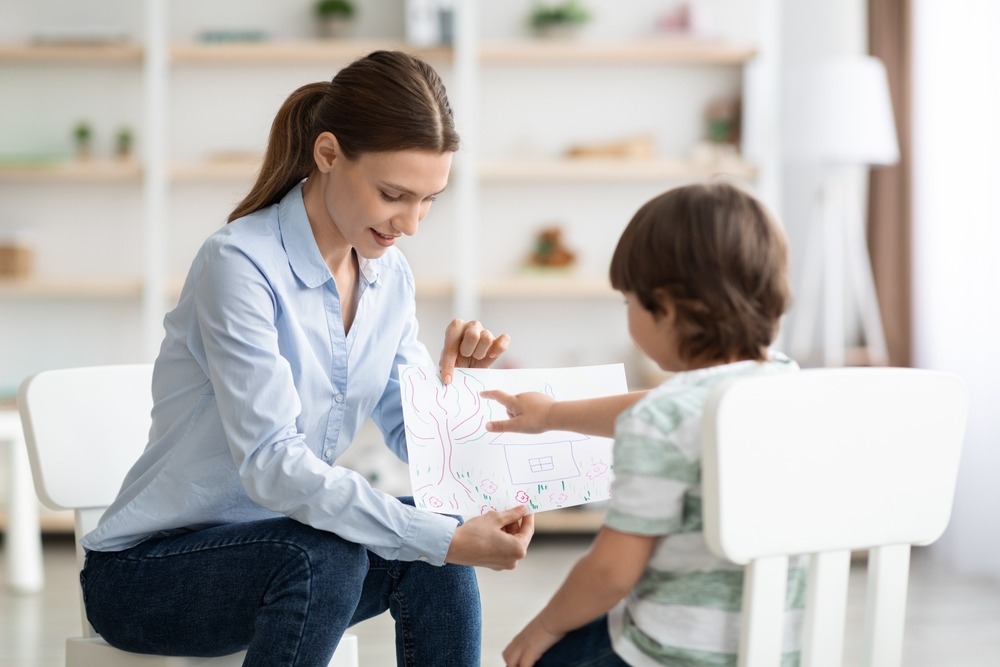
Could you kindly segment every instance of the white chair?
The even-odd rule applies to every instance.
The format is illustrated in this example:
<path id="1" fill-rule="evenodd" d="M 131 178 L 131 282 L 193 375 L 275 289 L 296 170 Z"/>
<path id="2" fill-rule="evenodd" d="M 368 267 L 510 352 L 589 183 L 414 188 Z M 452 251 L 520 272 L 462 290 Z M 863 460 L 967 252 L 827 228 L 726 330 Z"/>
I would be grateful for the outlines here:
<path id="1" fill-rule="evenodd" d="M 4 544 L 7 560 L 8 587 L 18 593 L 35 593 L 44 589 L 44 577 L 39 509 L 38 501 L 31 483 L 31 473 L 19 414 L 14 407 L 0 406 L 0 444 L 7 444 L 8 450 L 7 524 Z"/>
<path id="2" fill-rule="evenodd" d="M 715 389 L 706 406 L 703 425 L 703 504 L 705 535 L 711 550 L 745 567 L 739 664 L 743 667 L 776 667 L 780 662 L 788 556 L 808 555 L 809 573 L 802 642 L 802 667 L 842 667 L 848 580 L 852 551 L 867 552 L 867 588 L 862 647 L 862 663 L 869 667 L 898 667 L 901 661 L 910 547 L 932 543 L 942 534 L 950 518 L 967 413 L 967 394 L 959 377 L 947 373 L 897 368 L 808 369 L 794 374 L 733 380 Z"/>
<path id="3" fill-rule="evenodd" d="M 18 401 L 35 487 L 41 501 L 49 508 L 74 510 L 78 566 L 83 566 L 83 552 L 78 540 L 95 526 L 106 506 L 112 502 L 127 471 L 143 450 L 148 438 L 152 403 L 150 390 L 152 365 L 144 364 L 94 367 L 46 371 L 27 378 L 20 387 Z M 242 664 L 245 652 L 217 658 L 168 657 L 130 653 L 113 648 L 96 634 L 83 613 L 83 636 L 66 639 L 66 667 L 235 667 Z M 329 667 L 357 667 L 357 636 L 346 634 L 341 641 Z"/>

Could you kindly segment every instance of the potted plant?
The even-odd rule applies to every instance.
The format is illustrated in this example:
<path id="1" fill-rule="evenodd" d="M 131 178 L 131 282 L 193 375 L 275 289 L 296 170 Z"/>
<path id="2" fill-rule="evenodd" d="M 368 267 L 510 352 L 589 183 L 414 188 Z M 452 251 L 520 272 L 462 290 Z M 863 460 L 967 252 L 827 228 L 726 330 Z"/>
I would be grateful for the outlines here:
<path id="1" fill-rule="evenodd" d="M 92 139 L 93 133 L 91 125 L 85 121 L 81 121 L 74 126 L 73 135 L 76 154 L 78 159 L 89 159 L 92 154 Z"/>
<path id="2" fill-rule="evenodd" d="M 122 126 L 118 131 L 116 135 L 116 155 L 121 159 L 128 159 L 132 157 L 133 137 L 132 130 L 127 126 Z"/>
<path id="3" fill-rule="evenodd" d="M 529 16 L 529 24 L 536 35 L 547 37 L 570 37 L 575 36 L 579 29 L 590 20 L 591 14 L 576 0 L 566 0 L 566 1 L 553 4 L 536 3 Z"/>
<path id="4" fill-rule="evenodd" d="M 352 0 L 317 0 L 314 6 L 314 11 L 318 21 L 321 36 L 329 38 L 338 38 L 346 35 L 356 12 L 356 8 Z"/>

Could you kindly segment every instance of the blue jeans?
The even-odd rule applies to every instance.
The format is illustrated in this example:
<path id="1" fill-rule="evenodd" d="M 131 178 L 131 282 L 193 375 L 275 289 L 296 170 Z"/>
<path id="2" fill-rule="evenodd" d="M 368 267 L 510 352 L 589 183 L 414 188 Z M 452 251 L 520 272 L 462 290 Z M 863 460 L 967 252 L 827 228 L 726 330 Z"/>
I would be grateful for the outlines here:
<path id="1" fill-rule="evenodd" d="M 606 615 L 570 632 L 552 647 L 535 663 L 535 667 L 628 667 L 628 663 L 622 660 L 613 650 L 608 629 L 608 620 Z"/>
<path id="2" fill-rule="evenodd" d="M 481 618 L 478 586 L 474 568 L 449 564 L 439 567 L 420 562 L 386 561 L 361 546 L 290 519 L 277 519 L 221 526 L 148 541 L 121 552 L 90 552 L 80 577 L 88 620 L 109 644 L 132 652 L 206 657 L 224 655 L 247 649 L 245 667 L 326 667 L 343 633 L 350 626 L 388 610 L 395 620 L 397 665 L 470 667 L 479 664 L 481 655 Z"/>

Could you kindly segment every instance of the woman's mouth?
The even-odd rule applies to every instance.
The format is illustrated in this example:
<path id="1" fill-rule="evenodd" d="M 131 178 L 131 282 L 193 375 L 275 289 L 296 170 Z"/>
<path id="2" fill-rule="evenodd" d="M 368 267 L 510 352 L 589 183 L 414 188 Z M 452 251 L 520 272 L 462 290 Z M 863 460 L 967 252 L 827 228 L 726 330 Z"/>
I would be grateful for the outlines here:
<path id="1" fill-rule="evenodd" d="M 390 247 L 394 244 L 396 236 L 388 235 L 383 234 L 372 228 L 372 235 L 374 239 L 377 244 L 383 247 Z"/>

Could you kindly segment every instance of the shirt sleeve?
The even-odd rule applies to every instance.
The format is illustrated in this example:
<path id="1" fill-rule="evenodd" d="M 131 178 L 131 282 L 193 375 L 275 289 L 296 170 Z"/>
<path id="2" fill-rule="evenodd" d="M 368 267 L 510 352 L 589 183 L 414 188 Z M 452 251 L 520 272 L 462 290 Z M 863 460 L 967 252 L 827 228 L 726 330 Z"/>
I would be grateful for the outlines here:
<path id="1" fill-rule="evenodd" d="M 382 557 L 394 560 L 421 560 L 442 565 L 458 521 L 446 516 L 421 512 L 372 487 L 363 477 L 348 469 L 328 465 L 310 450 L 295 423 L 302 407 L 288 360 L 281 354 L 275 322 L 280 315 L 278 298 L 263 269 L 237 248 L 222 245 L 206 265 L 196 287 L 197 316 L 212 385 L 225 432 L 242 485 L 251 499 L 264 507 L 365 546 Z"/>

